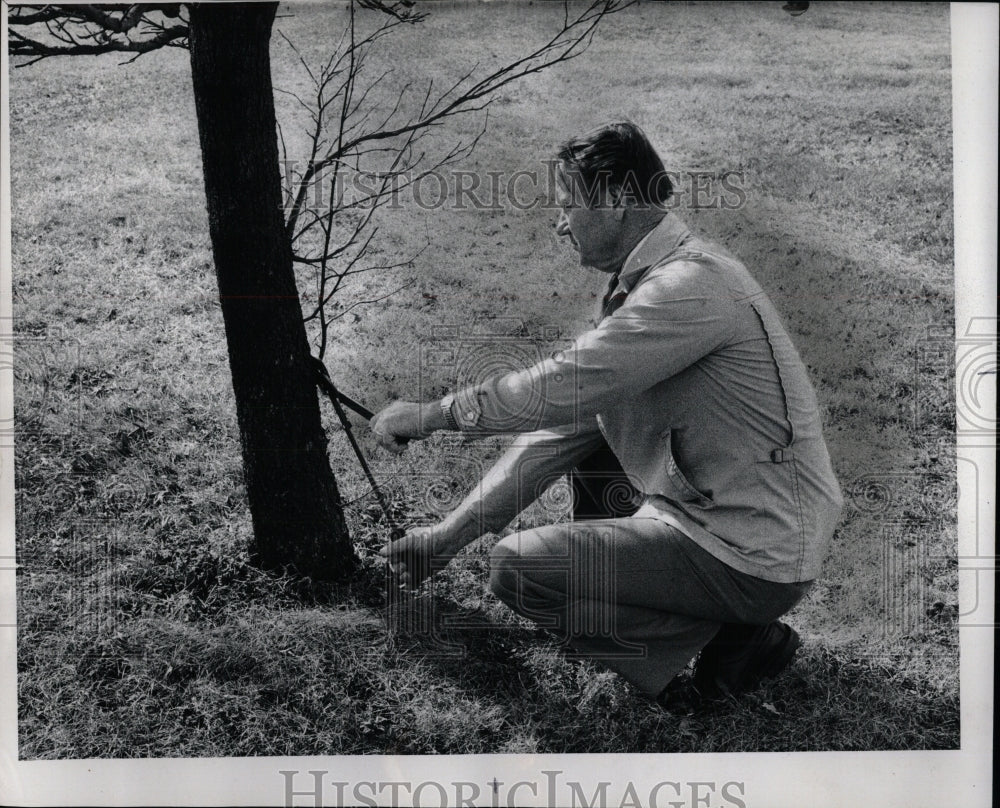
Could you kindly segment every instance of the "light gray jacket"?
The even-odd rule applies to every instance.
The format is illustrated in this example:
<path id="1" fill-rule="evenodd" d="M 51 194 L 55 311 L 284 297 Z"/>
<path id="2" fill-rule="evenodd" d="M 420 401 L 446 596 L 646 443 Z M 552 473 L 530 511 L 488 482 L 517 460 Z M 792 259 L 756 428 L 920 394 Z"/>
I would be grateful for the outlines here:
<path id="1" fill-rule="evenodd" d="M 816 578 L 841 510 L 842 499 L 823 437 L 817 402 L 805 368 L 769 299 L 743 266 L 693 235 L 674 214 L 669 214 L 625 261 L 615 294 L 626 294 L 623 305 L 568 347 L 532 367 L 457 392 L 452 411 L 463 432 L 532 432 L 521 435 L 459 507 L 453 519 L 478 519 L 483 533 L 500 529 L 550 485 L 606 439 L 646 503 L 638 514 L 671 520 L 709 553 L 742 572 L 776 582 L 806 581 Z"/>

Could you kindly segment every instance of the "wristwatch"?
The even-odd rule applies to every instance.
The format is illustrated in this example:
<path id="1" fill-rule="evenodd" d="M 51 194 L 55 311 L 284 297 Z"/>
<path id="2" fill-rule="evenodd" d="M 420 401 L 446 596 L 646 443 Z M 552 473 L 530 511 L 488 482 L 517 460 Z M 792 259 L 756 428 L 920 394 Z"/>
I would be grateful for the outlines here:
<path id="1" fill-rule="evenodd" d="M 440 405 L 444 419 L 448 429 L 454 431 L 459 431 L 459 426 L 452 412 L 452 406 L 455 399 L 454 395 L 449 393 L 441 399 Z"/>

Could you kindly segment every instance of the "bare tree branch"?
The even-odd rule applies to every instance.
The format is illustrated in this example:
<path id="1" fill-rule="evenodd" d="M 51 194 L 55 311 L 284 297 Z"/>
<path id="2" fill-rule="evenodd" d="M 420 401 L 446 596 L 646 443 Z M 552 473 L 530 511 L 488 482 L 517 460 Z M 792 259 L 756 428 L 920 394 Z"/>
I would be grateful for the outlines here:
<path id="1" fill-rule="evenodd" d="M 136 26 L 144 12 L 144 6 L 137 4 L 129 7 L 118 16 L 103 10 L 99 7 L 94 5 L 81 5 L 73 7 L 76 13 L 85 20 L 96 24 L 109 31 L 120 33 L 126 33 Z"/>
<path id="2" fill-rule="evenodd" d="M 399 103 L 379 126 L 360 132 L 341 142 L 322 157 L 309 161 L 302 175 L 299 193 L 288 215 L 289 230 L 293 231 L 312 178 L 360 147 L 371 142 L 397 139 L 410 133 L 434 127 L 455 116 L 483 110 L 499 89 L 519 79 L 580 55 L 589 44 L 598 24 L 607 16 L 631 5 L 634 0 L 593 0 L 574 18 L 566 17 L 562 27 L 549 40 L 522 57 L 476 80 L 472 78 L 477 68 L 475 66 L 432 100 L 430 85 L 419 113 L 396 124 L 390 122 L 399 110 Z"/>
<path id="3" fill-rule="evenodd" d="M 12 56 L 28 58 L 15 66 L 23 67 L 52 56 L 96 55 L 116 52 L 136 54 L 133 58 L 163 47 L 187 47 L 188 27 L 181 4 L 140 3 L 125 5 L 58 4 L 38 7 L 12 6 L 8 14 L 9 32 L 9 51 Z M 44 25 L 44 33 L 31 27 Z M 150 14 L 159 14 L 164 20 L 157 19 Z"/>
<path id="4" fill-rule="evenodd" d="M 349 19 L 336 50 L 318 70 L 310 66 L 297 47 L 279 31 L 313 86 L 310 94 L 280 89 L 306 114 L 307 159 L 297 166 L 285 160 L 286 226 L 297 268 L 311 277 L 311 295 L 303 295 L 304 321 L 316 324 L 315 337 L 321 359 L 327 347 L 329 323 L 355 307 L 386 298 L 410 285 L 368 301 L 358 301 L 333 317 L 326 311 L 350 277 L 366 272 L 387 272 L 411 265 L 427 244 L 416 255 L 389 262 L 367 262 L 366 257 L 375 247 L 377 212 L 397 198 L 401 191 L 471 153 L 487 129 L 489 105 L 500 89 L 519 79 L 580 55 L 589 43 L 597 26 L 606 16 L 630 5 L 634 0 L 590 0 L 573 16 L 565 3 L 558 31 L 525 55 L 481 75 L 478 62 L 439 88 L 433 79 L 420 89 L 408 78 L 387 101 L 380 97 L 394 72 L 390 67 L 371 76 L 366 69 L 366 59 L 376 42 L 392 34 L 398 26 L 418 20 L 405 3 L 376 0 L 353 0 L 349 6 Z M 459 139 L 441 152 L 430 137 L 453 117 L 484 112 L 482 127 L 473 135 Z M 355 8 L 376 9 L 387 13 L 387 18 L 364 34 L 358 31 Z M 328 198 L 309 201 L 326 192 Z"/>
<path id="5" fill-rule="evenodd" d="M 367 305 L 383 301 L 393 296 L 399 292 L 413 285 L 416 281 L 410 280 L 399 287 L 383 295 L 370 299 L 356 301 L 348 306 L 342 311 L 330 318 L 331 321 L 340 318 L 361 305 Z M 384 269 L 393 267 L 373 267 L 369 269 Z M 401 266 L 404 264 L 398 264 L 397 266 Z"/>
<path id="6" fill-rule="evenodd" d="M 419 13 L 412 10 L 415 4 L 415 0 L 357 0 L 358 4 L 365 8 L 384 12 L 403 22 L 414 23 L 418 22 L 428 16 L 424 13 Z"/>
<path id="7" fill-rule="evenodd" d="M 50 21 L 58 18 L 63 13 L 57 6 L 44 6 L 37 10 L 30 6 L 9 6 L 10 10 L 8 16 L 8 23 L 12 25 L 30 25 Z"/>

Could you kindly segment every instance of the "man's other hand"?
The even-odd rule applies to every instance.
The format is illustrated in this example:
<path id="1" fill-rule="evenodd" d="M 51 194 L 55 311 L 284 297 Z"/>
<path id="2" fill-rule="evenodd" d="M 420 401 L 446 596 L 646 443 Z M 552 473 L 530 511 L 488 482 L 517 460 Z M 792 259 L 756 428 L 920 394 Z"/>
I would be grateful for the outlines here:
<path id="1" fill-rule="evenodd" d="M 402 588 L 415 589 L 434 572 L 444 568 L 457 551 L 455 538 L 450 530 L 443 524 L 430 527 L 422 527 L 411 529 L 401 538 L 380 549 L 380 554 L 387 559 L 395 583 Z"/>

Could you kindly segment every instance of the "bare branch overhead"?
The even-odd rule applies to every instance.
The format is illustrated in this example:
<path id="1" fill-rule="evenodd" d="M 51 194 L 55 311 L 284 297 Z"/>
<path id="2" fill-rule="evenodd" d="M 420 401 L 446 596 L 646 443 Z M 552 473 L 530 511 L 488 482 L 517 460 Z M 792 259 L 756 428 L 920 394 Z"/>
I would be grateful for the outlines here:
<path id="1" fill-rule="evenodd" d="M 311 83 L 311 92 L 277 89 L 305 113 L 307 145 L 304 161 L 284 161 L 285 179 L 286 231 L 292 245 L 295 266 L 310 281 L 311 292 L 303 296 L 306 323 L 315 323 L 319 357 L 325 354 L 330 323 L 363 300 L 333 315 L 328 310 L 349 277 L 366 272 L 386 272 L 411 266 L 418 253 L 390 262 L 373 260 L 377 212 L 398 200 L 400 192 L 470 154 L 486 130 L 489 105 L 498 92 L 511 83 L 582 54 L 603 18 L 632 4 L 633 0 L 591 0 L 574 6 L 567 3 L 554 18 L 555 31 L 516 60 L 489 67 L 469 63 L 446 80 L 405 76 L 397 87 L 390 88 L 391 79 L 399 76 L 391 60 L 374 70 L 366 70 L 366 59 L 377 51 L 372 46 L 404 24 L 419 19 L 408 10 L 411 4 L 376 0 L 354 0 L 348 6 L 348 22 L 339 43 L 322 66 L 310 66 L 298 48 L 279 31 Z M 460 135 L 449 148 L 434 137 L 452 117 L 487 112 L 477 133 Z M 358 30 L 363 8 L 385 12 L 382 20 Z"/>
<path id="2" fill-rule="evenodd" d="M 394 104 L 375 126 L 358 126 L 356 119 L 341 128 L 342 135 L 324 155 L 315 149 L 298 181 L 298 193 L 291 206 L 288 216 L 288 229 L 290 233 L 296 232 L 296 223 L 314 178 L 330 167 L 336 165 L 374 143 L 402 139 L 406 143 L 408 135 L 437 127 L 449 118 L 485 109 L 499 90 L 517 80 L 542 71 L 556 64 L 573 59 L 582 54 L 590 42 L 599 24 L 604 18 L 633 4 L 634 0 L 591 0 L 573 16 L 567 3 L 561 27 L 547 40 L 520 58 L 476 78 L 477 65 L 472 67 L 443 91 L 434 92 L 433 80 L 429 80 L 422 104 L 417 114 L 410 116 L 397 115 L 399 104 Z M 338 89 L 350 100 L 343 117 L 352 119 L 359 108 L 349 105 L 357 98 L 351 98 L 359 70 L 356 64 L 349 69 L 346 89 Z M 365 44 L 385 34 L 381 29 L 365 41 L 350 45 L 345 55 L 351 56 Z M 414 90 L 409 85 L 401 91 L 400 98 Z"/>
<path id="3" fill-rule="evenodd" d="M 82 55 L 95 55 L 118 52 L 139 55 L 164 47 L 187 47 L 188 27 L 183 5 L 176 3 L 141 3 L 124 5 L 90 4 L 59 4 L 40 6 L 9 6 L 9 51 L 12 56 L 25 57 L 26 61 L 15 63 L 18 68 L 51 56 Z"/>
<path id="4" fill-rule="evenodd" d="M 427 16 L 423 13 L 414 11 L 415 0 L 357 0 L 359 6 L 369 9 L 381 11 L 390 15 L 401 21 L 410 22 L 418 22 Z"/>

